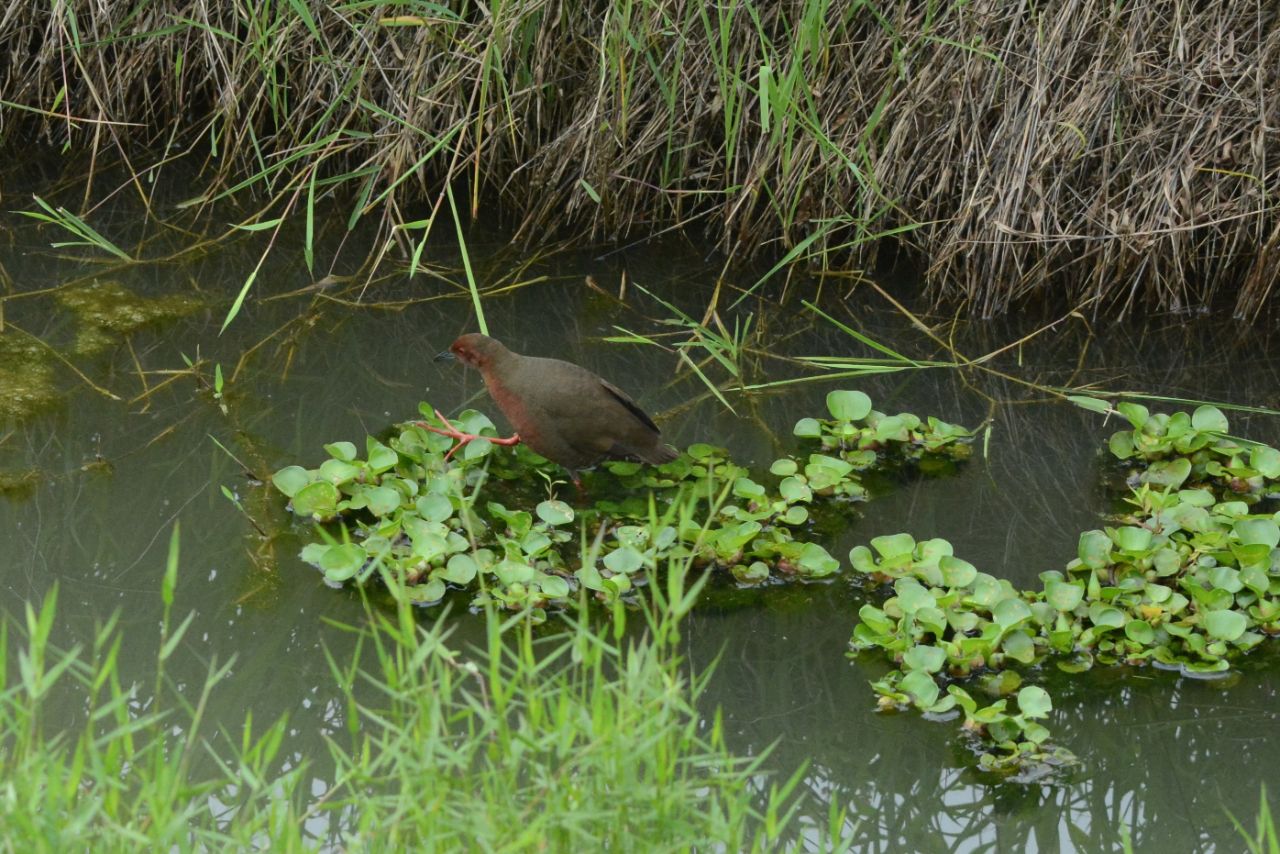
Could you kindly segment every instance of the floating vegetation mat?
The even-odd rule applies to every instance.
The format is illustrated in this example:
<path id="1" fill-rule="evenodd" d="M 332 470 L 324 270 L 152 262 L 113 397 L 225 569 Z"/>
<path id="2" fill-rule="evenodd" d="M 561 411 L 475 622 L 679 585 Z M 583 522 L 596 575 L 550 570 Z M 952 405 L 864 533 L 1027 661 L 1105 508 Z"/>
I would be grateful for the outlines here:
<path id="1" fill-rule="evenodd" d="M 608 462 L 586 482 L 595 500 L 579 509 L 558 498 L 538 498 L 538 481 L 550 485 L 558 469 L 523 446 L 508 449 L 481 439 L 466 445 L 458 459 L 446 459 L 454 441 L 410 422 L 385 442 L 369 436 L 363 460 L 349 441 L 324 446 L 331 457 L 313 470 L 289 465 L 272 477 L 296 514 L 321 522 L 322 540 L 306 546 L 301 557 L 336 583 L 377 578 L 425 605 L 440 602 L 451 587 L 472 591 L 476 606 L 492 601 L 513 609 L 531 607 L 540 619 L 548 608 L 568 606 L 582 587 L 608 602 L 629 594 L 647 573 L 679 559 L 722 568 L 745 584 L 781 583 L 793 579 L 821 579 L 840 571 L 840 562 L 809 536 L 822 505 L 847 506 L 867 498 L 864 473 L 912 465 L 925 458 L 959 460 L 968 456 L 970 431 L 938 420 L 879 413 L 861 391 L 836 391 L 827 397 L 830 419 L 802 418 L 795 435 L 814 452 L 775 460 L 763 484 L 716 447 L 698 443 L 671 463 L 655 467 L 622 461 Z M 491 420 L 469 409 L 456 422 L 464 432 L 496 437 Z M 422 404 L 422 414 L 434 420 L 432 407 Z"/>
<path id="2" fill-rule="evenodd" d="M 1280 451 L 1228 436 L 1228 419 L 1215 407 L 1201 406 L 1193 413 L 1153 414 L 1137 403 L 1122 403 L 1113 411 L 1105 401 L 1077 398 L 1086 408 L 1121 414 L 1131 425 L 1110 437 L 1110 452 L 1123 467 L 1124 509 L 1105 527 L 1080 534 L 1078 557 L 1061 570 L 1042 571 L 1040 588 L 1022 591 L 954 556 L 951 544 L 940 538 L 917 543 L 908 533 L 878 537 L 850 552 L 852 568 L 891 595 L 861 608 L 851 644 L 854 655 L 878 649 L 900 667 L 872 684 L 885 708 L 915 707 L 931 715 L 962 716 L 984 769 L 1038 778 L 1071 755 L 1049 744 L 1050 731 L 1041 723 L 1053 706 L 1043 687 L 1022 684 L 1022 676 L 1049 662 L 1070 673 L 1101 664 L 1152 665 L 1203 678 L 1228 672 L 1230 662 L 1280 632 L 1280 515 L 1274 509 L 1280 486 Z M 1006 698 L 981 707 L 968 687 L 975 683 Z"/>
<path id="3" fill-rule="evenodd" d="M 1216 407 L 1202 406 L 1193 413 L 1153 414 L 1140 404 L 1075 398 L 1084 407 L 1125 417 L 1130 427 L 1110 437 L 1119 511 L 1100 529 L 1081 533 L 1078 556 L 1065 567 L 1042 572 L 1038 589 L 1022 590 L 958 557 L 945 539 L 918 540 L 906 533 L 879 536 L 851 550 L 847 560 L 874 600 L 860 607 L 850 655 L 878 650 L 898 667 L 871 684 L 885 710 L 916 708 L 934 718 L 959 719 L 981 769 L 1030 782 L 1074 761 L 1043 722 L 1054 708 L 1049 693 L 1029 680 L 1047 663 L 1072 673 L 1100 664 L 1154 665 L 1203 679 L 1228 672 L 1232 661 L 1280 631 L 1280 451 L 1229 435 L 1227 418 Z M 272 478 L 297 514 L 318 521 L 322 540 L 306 546 L 301 555 L 335 583 L 376 578 L 420 603 L 438 603 L 451 587 L 472 591 L 475 603 L 530 609 L 538 620 L 586 590 L 613 603 L 674 559 L 727 571 L 743 586 L 827 578 L 843 567 L 816 539 L 822 514 L 868 499 L 865 477 L 895 467 L 937 470 L 967 458 L 972 433 L 937 419 L 879 413 L 861 391 L 836 391 L 826 398 L 830 419 L 801 418 L 793 431 L 809 453 L 779 458 L 759 480 L 711 445 L 695 445 L 674 462 L 656 468 L 628 462 L 608 462 L 588 483 L 597 498 L 585 509 L 538 495 L 536 480 L 551 481 L 555 468 L 523 447 L 508 450 L 481 440 L 464 447 L 460 460 L 446 460 L 453 440 L 409 423 L 385 443 L 369 437 L 364 460 L 346 441 L 326 446 L 331 458 L 314 470 L 290 465 Z M 495 435 L 489 418 L 470 410 L 459 418 L 466 432 Z"/>

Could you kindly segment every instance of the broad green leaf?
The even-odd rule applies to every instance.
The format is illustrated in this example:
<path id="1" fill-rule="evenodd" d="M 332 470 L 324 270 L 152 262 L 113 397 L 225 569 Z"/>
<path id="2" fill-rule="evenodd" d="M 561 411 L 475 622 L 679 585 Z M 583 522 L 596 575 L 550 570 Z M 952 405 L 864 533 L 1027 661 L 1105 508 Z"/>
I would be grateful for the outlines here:
<path id="1" fill-rule="evenodd" d="M 365 550 L 358 544 L 352 543 L 330 545 L 319 559 L 319 566 L 324 572 L 327 578 L 333 581 L 344 581 L 354 576 L 364 564 L 367 556 Z"/>
<path id="2" fill-rule="evenodd" d="M 822 432 L 820 422 L 813 418 L 801 418 L 795 425 L 793 429 L 793 434 L 798 437 L 805 438 L 819 438 Z"/>
<path id="3" fill-rule="evenodd" d="M 946 662 L 946 652 L 941 648 L 929 645 L 917 645 L 908 650 L 903 656 L 903 666 L 909 670 L 922 670 L 932 673 L 939 671 Z"/>
<path id="4" fill-rule="evenodd" d="M 334 458 L 346 462 L 350 462 L 354 460 L 356 455 L 356 448 L 353 443 L 346 441 L 342 441 L 324 445 L 324 450 Z"/>
<path id="5" fill-rule="evenodd" d="M 1045 583 L 1045 593 L 1046 601 L 1059 611 L 1072 611 L 1080 604 L 1084 596 L 1084 585 L 1080 582 L 1069 582 L 1058 580 L 1050 580 Z"/>
<path id="6" fill-rule="evenodd" d="M 565 502 L 557 500 L 547 500 L 537 504 L 536 511 L 538 517 L 548 524 L 553 526 L 565 524 L 573 521 L 575 517 L 574 509 Z"/>
<path id="7" fill-rule="evenodd" d="M 322 519 L 332 518 L 337 513 L 337 504 L 340 499 L 339 491 L 336 486 L 327 481 L 316 481 L 299 490 L 293 497 L 292 502 L 294 512 L 303 516 L 310 516 Z"/>
<path id="8" fill-rule="evenodd" d="M 624 574 L 629 574 L 638 570 L 643 564 L 643 556 L 635 549 L 628 546 L 624 546 L 611 552 L 604 557 L 603 561 L 606 567 L 615 573 Z"/>
<path id="9" fill-rule="evenodd" d="M 1017 696 L 1018 706 L 1023 716 L 1030 718 L 1044 718 L 1052 711 L 1052 702 L 1050 696 L 1044 689 L 1037 686 L 1026 686 L 1019 691 Z"/>
<path id="10" fill-rule="evenodd" d="M 444 569 L 437 574 L 448 582 L 460 585 L 466 585 L 473 581 L 478 573 L 478 568 L 475 561 L 469 554 L 454 554 L 449 559 Z"/>
<path id="11" fill-rule="evenodd" d="M 1201 431 L 1208 431 L 1220 433 L 1226 433 L 1229 429 L 1228 421 L 1225 415 L 1215 406 L 1203 405 L 1196 408 L 1192 415 L 1192 424 L 1195 429 Z"/>
<path id="12" fill-rule="evenodd" d="M 1225 609 L 1207 611 L 1202 616 L 1203 625 L 1210 637 L 1225 641 L 1235 641 L 1243 635 L 1248 626 L 1247 616 L 1239 612 Z"/>
<path id="13" fill-rule="evenodd" d="M 290 498 L 311 482 L 311 474 L 305 469 L 295 464 L 284 468 L 272 475 L 272 482 L 281 493 Z"/>
<path id="14" fill-rule="evenodd" d="M 835 419 L 841 421 L 857 421 L 863 419 L 871 412 L 872 406 L 871 400 L 864 392 L 853 390 L 839 390 L 828 393 L 826 400 L 828 410 Z"/>

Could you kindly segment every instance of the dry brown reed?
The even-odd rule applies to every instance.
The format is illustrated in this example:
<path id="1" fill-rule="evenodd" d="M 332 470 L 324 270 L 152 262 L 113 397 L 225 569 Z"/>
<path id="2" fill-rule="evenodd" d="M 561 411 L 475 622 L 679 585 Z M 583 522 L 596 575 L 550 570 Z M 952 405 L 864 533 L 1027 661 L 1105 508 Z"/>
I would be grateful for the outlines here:
<path id="1" fill-rule="evenodd" d="M 552 231 L 598 240 L 635 239 L 676 225 L 708 237 L 734 258 L 766 253 L 828 269 L 869 262 L 888 234 L 907 241 L 929 261 L 927 283 L 934 297 L 963 301 L 977 314 L 998 314 L 1039 291 L 1115 313 L 1227 304 L 1240 316 L 1253 317 L 1273 292 L 1280 263 L 1280 34 L 1275 3 L 1253 2 L 909 2 L 624 0 L 620 2 L 356 0 L 232 0 L 58 0 L 50 4 L 7 4 L 0 25 L 0 140 L 12 148 L 31 135 L 126 160 L 135 174 L 188 148 L 206 158 L 206 196 L 255 195 L 261 222 L 313 215 L 315 200 L 329 193 L 351 205 L 350 222 L 377 215 L 384 241 L 408 255 L 427 239 L 447 181 L 469 190 L 472 213 L 489 201 L 532 243 Z M 91 178 L 80 210 L 90 210 Z"/>

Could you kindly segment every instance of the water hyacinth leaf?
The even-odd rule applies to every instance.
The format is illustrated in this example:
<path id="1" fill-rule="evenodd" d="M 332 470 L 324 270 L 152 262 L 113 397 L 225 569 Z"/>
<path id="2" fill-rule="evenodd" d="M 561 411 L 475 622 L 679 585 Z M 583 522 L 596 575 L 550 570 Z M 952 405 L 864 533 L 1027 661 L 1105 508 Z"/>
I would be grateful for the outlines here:
<path id="1" fill-rule="evenodd" d="M 1251 449 L 1249 466 L 1259 472 L 1263 477 L 1274 480 L 1280 479 L 1280 451 L 1274 448 L 1266 446 L 1258 446 Z"/>
<path id="2" fill-rule="evenodd" d="M 884 559 L 888 559 L 911 554 L 915 548 L 915 540 L 910 534 L 904 533 L 876 537 L 871 540 L 871 545 Z"/>
<path id="3" fill-rule="evenodd" d="M 493 572 L 502 584 L 509 587 L 516 583 L 526 584 L 532 581 L 536 576 L 536 570 L 531 566 L 523 562 L 512 560 L 508 558 L 501 561 L 494 565 Z"/>
<path id="4" fill-rule="evenodd" d="M 1232 567 L 1218 566 L 1209 570 L 1207 576 L 1210 583 L 1214 588 L 1234 594 L 1242 590 L 1244 585 L 1240 570 Z"/>
<path id="5" fill-rule="evenodd" d="M 850 563 L 857 571 L 869 574 L 876 572 L 877 568 L 874 558 L 870 550 L 865 546 L 856 546 L 850 551 L 849 556 Z"/>
<path id="6" fill-rule="evenodd" d="M 872 401 L 864 392 L 853 390 L 838 390 L 828 393 L 826 400 L 828 410 L 836 420 L 845 421 L 857 421 L 866 417 L 872 411 Z"/>
<path id="7" fill-rule="evenodd" d="M 736 564 L 731 571 L 737 580 L 746 584 L 757 584 L 768 579 L 771 573 L 768 565 L 761 561 L 755 561 L 748 565 Z"/>
<path id="8" fill-rule="evenodd" d="M 1080 582 L 1068 582 L 1060 580 L 1048 580 L 1044 588 L 1046 601 L 1059 611 L 1073 611 L 1082 601 L 1084 597 L 1084 585 Z"/>
<path id="9" fill-rule="evenodd" d="M 353 577 L 361 568 L 364 564 L 366 559 L 366 552 L 359 544 L 353 543 L 329 545 L 320 557 L 318 564 L 320 569 L 324 571 L 327 579 L 334 581 L 344 581 Z"/>
<path id="10" fill-rule="evenodd" d="M 979 572 L 972 585 L 972 591 L 969 597 L 970 601 L 978 605 L 989 609 L 1001 599 L 1003 592 L 998 580 L 986 573 Z"/>
<path id="11" fill-rule="evenodd" d="M 926 565 L 939 565 L 941 560 L 947 556 L 953 555 L 954 550 L 949 541 L 941 538 L 934 538 L 917 543 L 915 551 L 918 558 L 918 563 Z"/>
<path id="12" fill-rule="evenodd" d="M 1210 637 L 1228 642 L 1236 640 L 1242 636 L 1248 627 L 1248 621 L 1245 615 L 1236 611 L 1223 609 L 1207 611 L 1202 616 L 1203 625 Z"/>
<path id="13" fill-rule="evenodd" d="M 1147 423 L 1150 417 L 1149 410 L 1144 405 L 1128 401 L 1117 403 L 1116 410 L 1128 420 L 1135 430 L 1141 430 Z"/>
<path id="14" fill-rule="evenodd" d="M 573 521 L 575 517 L 574 509 L 565 502 L 557 500 L 546 500 L 536 506 L 535 511 L 540 519 L 550 525 L 555 526 L 566 524 Z"/>
<path id="15" fill-rule="evenodd" d="M 1154 641 L 1155 635 L 1154 631 L 1151 625 L 1144 620 L 1133 619 L 1126 623 L 1125 628 L 1125 634 L 1128 639 L 1143 646 L 1149 646 Z"/>
<path id="16" fill-rule="evenodd" d="M 444 568 L 437 574 L 444 580 L 457 585 L 466 585 L 472 582 L 478 574 L 478 567 L 475 560 L 468 554 L 454 554 L 449 559 Z"/>
<path id="17" fill-rule="evenodd" d="M 770 472 L 777 476 L 785 478 L 796 474 L 798 470 L 798 464 L 794 459 L 786 458 L 781 458 L 774 461 L 770 468 Z"/>
<path id="18" fill-rule="evenodd" d="M 394 450 L 370 436 L 367 441 L 367 457 L 369 468 L 375 473 L 381 473 L 395 467 L 399 461 L 399 455 Z"/>
<path id="19" fill-rule="evenodd" d="M 420 516 L 430 522 L 442 523 L 453 516 L 454 510 L 452 503 L 448 497 L 439 493 L 427 493 L 419 497 L 415 502 L 415 508 Z"/>
<path id="20" fill-rule="evenodd" d="M 787 476 L 779 484 L 779 494 L 787 503 L 808 502 L 813 501 L 813 493 L 807 484 L 799 478 L 792 476 Z"/>
<path id="21" fill-rule="evenodd" d="M 464 447 L 462 455 L 463 459 L 469 461 L 481 458 L 491 453 L 494 446 L 488 439 L 480 438 L 471 441 Z"/>
<path id="22" fill-rule="evenodd" d="M 951 588 L 968 587 L 977 579 L 977 569 L 970 562 L 945 554 L 940 559 L 938 565 L 942 573 L 945 584 Z"/>
<path id="23" fill-rule="evenodd" d="M 355 459 L 357 450 L 354 444 L 348 441 L 341 441 L 323 445 L 325 451 L 330 454 L 332 458 L 346 462 L 350 462 Z"/>
<path id="24" fill-rule="evenodd" d="M 908 650 L 903 656 L 902 664 L 909 670 L 923 670 L 929 673 L 935 673 L 941 669 L 946 661 L 946 651 L 939 647 L 928 645 L 917 645 Z"/>
<path id="25" fill-rule="evenodd" d="M 411 534 L 413 556 L 421 560 L 430 562 L 448 552 L 448 544 L 445 536 L 438 533 L 421 530 Z"/>
<path id="26" fill-rule="evenodd" d="M 520 547 L 524 554 L 530 557 L 534 557 L 540 555 L 550 548 L 552 544 L 551 538 L 545 533 L 541 531 L 535 530 L 526 534 L 520 541 Z"/>
<path id="27" fill-rule="evenodd" d="M 620 546 L 628 546 L 641 551 L 647 546 L 649 539 L 649 532 L 647 528 L 637 525 L 623 525 L 615 529 L 613 533 Z"/>
<path id="28" fill-rule="evenodd" d="M 1129 431 L 1117 431 L 1111 437 L 1108 443 L 1109 450 L 1117 458 L 1123 460 L 1128 459 L 1133 456 L 1135 452 L 1135 448 L 1132 435 Z"/>
<path id="29" fill-rule="evenodd" d="M 1022 663 L 1029 664 L 1035 660 L 1035 649 L 1034 642 L 1030 634 L 1023 630 L 1017 630 L 1009 633 L 1001 642 L 1001 648 L 1006 656 Z"/>
<path id="30" fill-rule="evenodd" d="M 822 430 L 820 422 L 816 419 L 807 417 L 798 420 L 793 429 L 793 434 L 798 437 L 803 438 L 820 438 L 822 434 Z"/>
<path id="31" fill-rule="evenodd" d="M 1257 519 L 1240 519 L 1234 523 L 1233 530 L 1240 543 L 1247 545 L 1261 544 L 1272 550 L 1280 543 L 1280 527 L 1273 518 L 1259 518 Z"/>
<path id="32" fill-rule="evenodd" d="M 809 513 L 805 508 L 797 505 L 789 507 L 785 513 L 778 517 L 779 521 L 785 524 L 794 526 L 803 524 L 809 519 Z"/>
<path id="33" fill-rule="evenodd" d="M 687 453 L 692 459 L 700 461 L 705 460 L 717 455 L 720 450 L 716 447 L 706 443 L 696 443 L 691 445 L 687 449 Z"/>
<path id="34" fill-rule="evenodd" d="M 624 546 L 607 554 L 603 560 L 605 566 L 614 573 L 626 575 L 636 571 L 643 565 L 643 557 L 640 552 L 630 546 Z"/>
<path id="35" fill-rule="evenodd" d="M 320 560 L 328 550 L 329 545 L 322 543 L 311 543 L 304 547 L 299 554 L 300 559 L 309 564 L 318 568 L 320 563 Z"/>
<path id="36" fill-rule="evenodd" d="M 1031 618 L 1032 613 L 1028 604 L 1020 598 L 1013 597 L 1003 599 L 996 603 L 992 611 L 993 618 L 998 625 L 1007 630 Z"/>
<path id="37" fill-rule="evenodd" d="M 295 513 L 304 516 L 309 516 L 324 520 L 331 518 L 337 513 L 337 506 L 340 496 L 338 489 L 330 482 L 322 480 L 311 483 L 297 492 L 292 499 L 292 503 Z"/>
<path id="38" fill-rule="evenodd" d="M 1191 461 L 1183 457 L 1179 457 L 1171 460 L 1160 460 L 1152 463 L 1140 477 L 1143 482 L 1153 486 L 1179 488 L 1191 473 L 1192 467 Z"/>
<path id="39" fill-rule="evenodd" d="M 1094 601 L 1089 605 L 1089 616 L 1091 621 L 1095 626 L 1109 629 L 1120 628 L 1126 624 L 1127 620 L 1123 611 L 1113 606 Z"/>
<path id="40" fill-rule="evenodd" d="M 290 465 L 272 474 L 272 483 L 285 497 L 292 498 L 299 491 L 311 482 L 311 474 L 301 466 Z"/>
<path id="41" fill-rule="evenodd" d="M 1030 718 L 1045 718 L 1052 710 L 1052 702 L 1049 693 L 1038 686 L 1026 686 L 1019 691 L 1017 697 L 1018 706 L 1023 716 Z"/>
<path id="42" fill-rule="evenodd" d="M 396 489 L 384 486 L 377 486 L 362 490 L 360 494 L 364 497 L 366 508 L 376 516 L 385 516 L 390 514 L 400 507 L 401 495 Z"/>
<path id="43" fill-rule="evenodd" d="M 571 589 L 568 581 L 564 578 L 556 575 L 544 574 L 538 580 L 538 586 L 546 596 L 553 598 L 563 598 L 569 595 Z"/>
<path id="44" fill-rule="evenodd" d="M 406 588 L 406 594 L 411 601 L 421 604 L 433 604 L 440 601 L 444 596 L 447 590 L 444 581 L 437 577 L 433 577 L 421 584 Z"/>
<path id="45" fill-rule="evenodd" d="M 1182 490 L 1177 493 L 1177 498 L 1180 503 L 1190 505 L 1194 507 L 1211 507 L 1217 502 L 1212 492 L 1206 489 L 1201 488 L 1199 489 L 1192 489 Z"/>
<path id="46" fill-rule="evenodd" d="M 1226 433 L 1229 429 L 1228 421 L 1223 412 L 1216 407 L 1208 405 L 1203 405 L 1196 408 L 1191 416 L 1192 425 L 1196 430 L 1220 433 Z"/>
<path id="47" fill-rule="evenodd" d="M 875 425 L 875 435 L 877 440 L 881 442 L 904 442 L 908 440 L 910 428 L 902 415 L 887 416 Z"/>
<path id="48" fill-rule="evenodd" d="M 894 585 L 900 608 L 907 613 L 911 613 L 921 608 L 935 606 L 935 600 L 930 591 L 913 578 L 901 578 L 896 581 Z"/>
<path id="49" fill-rule="evenodd" d="M 824 577 L 839 571 L 839 562 L 832 557 L 824 548 L 816 543 L 805 543 L 801 551 L 797 562 L 807 577 L 818 578 Z"/>
<path id="50" fill-rule="evenodd" d="M 924 606 L 915 611 L 914 616 L 919 625 L 940 639 L 944 636 L 948 626 L 947 614 L 935 606 Z"/>
<path id="51" fill-rule="evenodd" d="M 905 675 L 899 684 L 900 689 L 911 697 L 916 706 L 927 709 L 937 702 L 940 693 L 940 689 L 932 676 L 924 670 L 913 670 Z"/>
<path id="52" fill-rule="evenodd" d="M 1081 534 L 1078 545 L 1078 557 L 1085 566 L 1094 569 L 1102 568 L 1110 563 L 1112 551 L 1112 542 L 1105 532 L 1098 530 L 1089 530 Z"/>
<path id="53" fill-rule="evenodd" d="M 860 625 L 866 625 L 879 634 L 888 634 L 892 632 L 896 625 L 882 610 L 870 604 L 864 604 L 859 610 Z"/>
<path id="54" fill-rule="evenodd" d="M 317 470 L 319 477 L 337 486 L 352 482 L 358 478 L 361 473 L 361 468 L 357 465 L 337 459 L 331 459 L 323 462 Z"/>
<path id="55" fill-rule="evenodd" d="M 1113 541 L 1124 551 L 1132 553 L 1144 552 L 1150 547 L 1152 540 L 1152 532 L 1145 528 L 1133 526 L 1126 526 L 1114 530 L 1112 537 Z"/>
<path id="56" fill-rule="evenodd" d="M 1241 568 L 1240 577 L 1243 584 L 1260 597 L 1264 597 L 1269 593 L 1270 579 L 1267 571 L 1257 566 L 1249 566 Z"/>

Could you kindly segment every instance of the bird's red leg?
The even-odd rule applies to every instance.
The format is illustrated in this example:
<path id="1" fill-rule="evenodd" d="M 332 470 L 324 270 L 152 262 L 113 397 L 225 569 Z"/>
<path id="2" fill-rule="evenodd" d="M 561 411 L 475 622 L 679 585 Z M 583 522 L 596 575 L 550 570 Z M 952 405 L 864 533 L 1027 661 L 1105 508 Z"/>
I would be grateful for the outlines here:
<path id="1" fill-rule="evenodd" d="M 506 438 L 499 438 L 483 437 L 476 434 L 465 433 L 460 431 L 437 409 L 433 412 L 445 426 L 444 428 L 436 427 L 424 421 L 416 421 L 412 423 L 427 430 L 456 439 L 458 443 L 446 454 L 445 460 L 451 459 L 452 455 L 471 441 L 482 438 L 486 439 L 493 444 L 507 446 L 514 446 L 521 441 L 518 433 Z"/>

